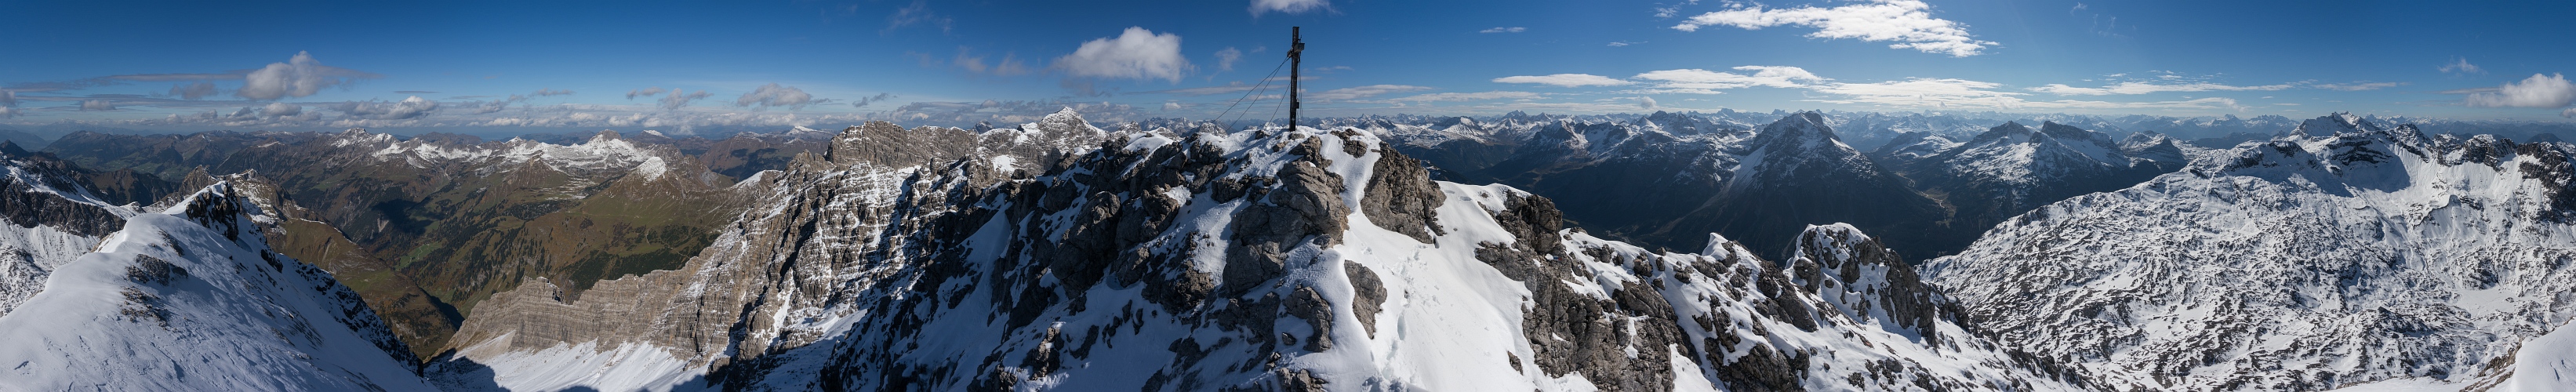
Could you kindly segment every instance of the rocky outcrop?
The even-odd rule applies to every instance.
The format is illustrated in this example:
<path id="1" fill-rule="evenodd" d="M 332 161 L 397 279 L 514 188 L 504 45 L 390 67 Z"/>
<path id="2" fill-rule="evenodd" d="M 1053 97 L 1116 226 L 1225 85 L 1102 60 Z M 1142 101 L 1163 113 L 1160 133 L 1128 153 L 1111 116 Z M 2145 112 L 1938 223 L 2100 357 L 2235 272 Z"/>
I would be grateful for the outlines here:
<path id="1" fill-rule="evenodd" d="M 97 237 L 111 233 L 124 227 L 124 218 L 93 197 L 82 184 L 75 183 L 73 173 L 57 170 L 50 173 L 25 176 L 0 176 L 0 218 L 21 228 L 50 227 L 80 236 Z M 36 170 L 40 169 L 19 162 L 20 167 Z M 88 199 L 76 201 L 73 197 Z"/>
<path id="2" fill-rule="evenodd" d="M 1433 243 L 1433 236 L 1446 234 L 1445 230 L 1438 226 L 1437 210 L 1445 200 L 1431 180 L 1425 163 L 1397 152 L 1386 151 L 1375 161 L 1361 207 L 1370 221 L 1379 227 L 1404 234 L 1424 243 Z"/>

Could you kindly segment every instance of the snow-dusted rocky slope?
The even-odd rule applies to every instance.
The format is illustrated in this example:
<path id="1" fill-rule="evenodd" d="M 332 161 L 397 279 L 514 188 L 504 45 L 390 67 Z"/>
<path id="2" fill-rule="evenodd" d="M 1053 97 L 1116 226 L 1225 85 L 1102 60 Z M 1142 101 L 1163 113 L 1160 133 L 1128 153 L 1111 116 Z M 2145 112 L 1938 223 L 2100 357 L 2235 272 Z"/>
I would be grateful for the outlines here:
<path id="1" fill-rule="evenodd" d="M 1702 253 L 1659 253 L 1562 227 L 1553 202 L 1509 187 L 1433 182 L 1421 163 L 1396 153 L 1371 133 L 1354 130 L 1100 131 L 1067 114 L 1008 137 L 954 145 L 1007 153 L 944 162 L 912 160 L 897 137 L 926 136 L 846 131 L 842 139 L 877 138 L 887 143 L 834 145 L 831 158 L 757 176 L 775 191 L 684 268 L 607 281 L 581 292 L 538 281 L 495 296 L 470 317 L 457 337 L 458 357 L 438 364 L 432 373 L 453 381 L 495 380 L 506 388 L 867 390 L 918 389 L 1208 390 L 1238 388 L 1285 390 L 1929 390 L 1962 389 L 2067 390 L 2098 386 L 2083 374 L 1972 336 L 1945 303 L 1877 240 L 1845 225 L 1808 227 L 1786 263 L 1766 262 L 1735 242 L 1711 235 Z"/>
<path id="2" fill-rule="evenodd" d="M 2514 143 L 2490 137 L 2426 137 L 2410 125 L 2387 127 L 2345 114 L 2306 120 L 2291 137 L 2236 147 L 2226 159 L 2208 160 L 2124 190 L 2074 197 L 2002 223 L 1964 253 L 1927 263 L 1926 274 L 2009 346 L 2094 364 L 2094 368 L 2134 375 L 2161 390 L 2320 390 L 2376 382 L 2438 387 L 2494 384 L 2512 368 L 2513 385 L 2549 385 L 2541 389 L 2567 389 L 2564 337 L 2542 337 L 2576 317 L 2576 192 L 2569 159 L 2576 146 L 2562 143 Z"/>
<path id="3" fill-rule="evenodd" d="M 259 208 L 238 197 L 228 184 L 215 184 L 159 212 L 131 215 L 92 252 L 53 267 L 43 289 L 0 320 L 0 364 L 0 389 L 51 390 L 432 390 L 412 369 L 415 358 L 356 295 L 319 268 L 270 252 L 261 236 Z"/>
<path id="4" fill-rule="evenodd" d="M 127 207 L 112 205 L 87 188 L 78 170 L 64 162 L 19 154 L 0 157 L 0 209 L 0 315 L 10 314 L 19 305 L 43 289 L 44 283 L 55 269 L 92 250 L 102 238 L 124 226 L 125 219 L 137 212 Z"/>

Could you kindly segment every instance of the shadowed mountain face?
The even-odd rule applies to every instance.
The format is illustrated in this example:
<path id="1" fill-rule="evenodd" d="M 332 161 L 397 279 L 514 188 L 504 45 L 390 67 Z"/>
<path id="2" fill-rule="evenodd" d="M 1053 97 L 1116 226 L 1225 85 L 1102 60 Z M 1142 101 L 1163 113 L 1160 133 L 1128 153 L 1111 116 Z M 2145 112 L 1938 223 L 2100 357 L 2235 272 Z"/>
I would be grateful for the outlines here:
<path id="1" fill-rule="evenodd" d="M 1556 200 L 1569 219 L 1606 236 L 1657 247 L 1689 249 L 1711 232 L 1743 239 L 1748 247 L 1772 256 L 1785 255 L 1788 242 L 1761 234 L 1789 231 L 1812 224 L 1849 223 L 1875 233 L 1902 254 L 1925 258 L 1964 246 L 1965 240 L 1951 236 L 1950 214 L 1940 202 L 1909 187 L 1908 181 L 1841 141 L 1826 117 L 1817 113 L 1796 113 L 1758 127 L 1724 120 L 1661 112 L 1631 121 L 1581 121 L 1563 118 L 1479 123 L 1472 120 L 1447 121 L 1445 127 L 1396 123 L 1364 124 L 1407 154 L 1422 156 L 1451 180 L 1503 182 Z"/>
<path id="2" fill-rule="evenodd" d="M 1970 241 L 1999 222 L 2049 203 L 2080 195 L 2121 189 L 2180 168 L 2189 161 L 2181 146 L 2172 139 L 2151 133 L 2137 133 L 2124 142 L 2115 142 L 2109 135 L 2048 121 L 2036 129 L 2010 121 L 1967 140 L 1944 148 L 1919 150 L 1893 146 L 1881 149 L 1880 161 L 1899 167 L 1917 189 L 1945 200 L 1951 209 L 1953 231 L 1944 234 L 1943 243 L 1959 244 Z M 1913 156 L 1907 151 L 1938 151 L 1927 156 Z M 1934 146 L 1938 143 L 1917 142 L 1914 146 Z"/>
<path id="3" fill-rule="evenodd" d="M 2038 130 L 2012 122 L 1972 136 L 1943 136 L 1961 125 L 1956 118 L 1864 116 L 1844 120 L 1818 113 L 1794 113 L 1759 127 L 1733 121 L 1748 113 L 1682 114 L 1660 112 L 1627 120 L 1513 117 L 1494 120 L 1407 118 L 1350 122 L 1387 138 L 1397 149 L 1425 158 L 1444 179 L 1503 182 L 1557 200 L 1568 218 L 1611 238 L 1667 248 L 1688 248 L 1699 234 L 1714 232 L 1745 239 L 1813 224 L 1848 223 L 1870 231 L 1908 257 L 1933 257 L 1957 251 L 1997 222 L 2047 203 L 2082 194 L 2117 189 L 2180 168 L 2188 159 L 2187 145 L 2148 131 L 2114 142 L 2109 135 L 2047 121 Z M 1866 154 L 1843 142 L 1838 123 L 1866 129 L 1878 147 Z M 1768 255 L 1781 255 L 1787 243 L 1748 239 L 1745 244 Z"/>

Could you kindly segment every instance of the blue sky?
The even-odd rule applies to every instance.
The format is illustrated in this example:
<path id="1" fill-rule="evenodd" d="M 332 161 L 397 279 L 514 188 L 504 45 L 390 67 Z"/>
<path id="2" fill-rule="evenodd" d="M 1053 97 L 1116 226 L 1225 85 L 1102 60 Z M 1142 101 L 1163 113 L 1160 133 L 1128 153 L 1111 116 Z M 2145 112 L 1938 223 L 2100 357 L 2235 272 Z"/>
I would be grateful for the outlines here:
<path id="1" fill-rule="evenodd" d="M 2576 70 L 2576 53 L 2559 47 L 2567 32 L 2558 19 L 2576 9 L 2567 2 L 1924 1 L 1583 1 L 1579 2 L 1274 0 L 1088 2 L 923 0 L 639 3 L 38 2 L 0 2 L 13 28 L 0 44 L 0 124 L 84 123 L 167 130 L 457 127 L 688 128 L 705 126 L 842 125 L 877 118 L 912 124 L 1009 123 L 1072 106 L 1096 119 L 1272 117 L 1276 99 L 1232 105 L 1279 66 L 1290 25 L 1306 28 L 1305 92 L 1310 116 L 1410 113 L 1489 115 L 1514 110 L 1555 113 L 1803 109 L 1898 111 L 1985 110 L 2100 114 L 2313 116 L 2333 111 L 2472 119 L 2567 120 L 2576 91 L 2560 74 Z"/>

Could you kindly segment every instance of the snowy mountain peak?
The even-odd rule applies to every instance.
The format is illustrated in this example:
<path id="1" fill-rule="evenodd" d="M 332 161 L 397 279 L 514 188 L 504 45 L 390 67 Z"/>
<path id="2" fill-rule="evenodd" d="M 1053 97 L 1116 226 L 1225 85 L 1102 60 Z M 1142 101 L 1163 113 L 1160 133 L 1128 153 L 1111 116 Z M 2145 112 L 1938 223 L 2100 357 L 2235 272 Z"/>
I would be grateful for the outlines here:
<path id="1" fill-rule="evenodd" d="M 2380 125 L 2361 117 L 2353 115 L 2347 112 L 2338 112 L 2304 121 L 2289 133 L 2294 136 L 2305 137 L 2326 136 L 2350 133 L 2360 133 L 2366 131 L 2382 131 Z"/>
<path id="2" fill-rule="evenodd" d="M 1811 225 L 1799 235 L 1789 266 L 1794 282 L 1801 284 L 1854 319 L 1879 322 L 1886 330 L 1907 332 L 1928 339 L 1938 339 L 1935 329 L 1938 313 L 1936 292 L 1916 275 L 1914 267 L 1902 260 L 1880 242 L 1848 224 L 1837 223 L 1826 225 Z"/>
<path id="3" fill-rule="evenodd" d="M 2513 145 L 2491 137 L 2413 142 L 2411 127 L 2383 128 L 2366 119 L 2340 114 L 2306 121 L 2302 131 L 2333 133 L 2241 145 L 2220 159 L 2116 191 L 2079 196 L 2038 208 L 1998 225 L 1961 254 L 1932 261 L 1924 271 L 2004 342 L 2046 355 L 2066 356 L 2153 380 L 2167 390 L 2324 390 L 2372 382 L 2408 380 L 2457 388 L 2472 379 L 2502 372 L 2516 344 L 2567 324 L 2576 307 L 2553 299 L 2576 290 L 2576 281 L 2562 265 L 2576 255 L 2576 227 L 2556 217 L 2576 210 L 2568 195 L 2566 145 Z"/>
<path id="4" fill-rule="evenodd" d="M 257 208 L 237 196 L 230 184 L 218 183 L 188 196 L 183 203 L 157 213 L 136 215 L 89 253 L 55 270 L 40 292 L 11 314 L 0 316 L 0 362 L 15 364 L 8 385 L 35 390 L 433 390 L 412 369 L 417 360 L 355 293 L 318 268 L 271 251 L 246 214 Z"/>
<path id="5" fill-rule="evenodd" d="M 1980 144 L 2001 143 L 2016 144 L 2029 142 L 2039 134 L 2032 129 L 2017 122 L 2008 122 L 1991 128 L 1987 131 L 1979 134 L 1969 141 L 1969 143 Z"/>
<path id="6" fill-rule="evenodd" d="M 2052 121 L 2044 121 L 2038 132 L 2068 143 L 2086 143 L 2098 145 L 2111 145 L 2115 144 L 2106 134 Z"/>
<path id="7" fill-rule="evenodd" d="M 1072 107 L 1064 107 L 1059 111 L 1045 116 L 1037 122 L 1022 125 L 1021 128 L 1029 130 L 1038 130 L 1050 133 L 1061 133 L 1085 131 L 1090 132 L 1104 132 L 1085 121 L 1079 112 L 1075 111 Z"/>
<path id="8" fill-rule="evenodd" d="M 1764 126 L 1749 142 L 1754 148 L 1778 151 L 1804 151 L 1828 145 L 1850 150 L 1848 146 L 1842 145 L 1821 113 L 1809 111 L 1796 113 Z"/>

